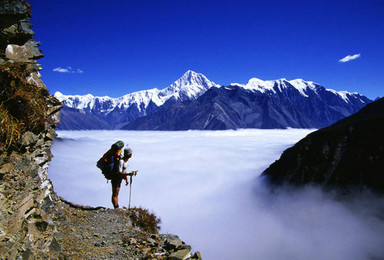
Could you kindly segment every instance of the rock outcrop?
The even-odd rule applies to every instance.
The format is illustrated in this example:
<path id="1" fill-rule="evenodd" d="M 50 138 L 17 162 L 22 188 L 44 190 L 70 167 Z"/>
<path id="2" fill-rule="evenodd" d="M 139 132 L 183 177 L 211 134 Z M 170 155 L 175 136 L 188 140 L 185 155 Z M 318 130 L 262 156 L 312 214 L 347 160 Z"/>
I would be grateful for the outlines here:
<path id="1" fill-rule="evenodd" d="M 299 185 L 309 183 L 315 183 L 320 184 L 326 187 L 334 187 L 341 188 L 345 191 L 349 191 L 356 188 L 360 189 L 365 188 L 369 188 L 382 193 L 384 193 L 384 99 L 383 98 L 369 104 L 357 113 L 351 116 L 339 121 L 331 126 L 322 129 L 312 133 L 284 152 L 279 160 L 274 163 L 262 174 L 275 184 L 291 183 Z"/>
<path id="2" fill-rule="evenodd" d="M 177 236 L 157 234 L 158 228 L 156 218 L 151 220 L 156 224 L 150 230 L 146 225 L 146 211 L 141 209 L 122 209 L 114 210 L 103 208 L 91 208 L 68 203 L 55 194 L 52 184 L 47 177 L 49 162 L 52 156 L 50 148 L 56 136 L 55 129 L 60 119 L 61 103 L 49 93 L 40 76 L 41 67 L 36 60 L 44 56 L 38 47 L 40 43 L 33 39 L 34 33 L 30 22 L 31 10 L 26 0 L 0 0 L 0 153 L 0 259 L 152 259 L 201 259 L 199 253 L 191 255 L 191 247 L 182 242 Z"/>
<path id="3" fill-rule="evenodd" d="M 178 236 L 172 235 L 157 234 L 156 232 L 149 232 L 141 222 L 135 217 L 148 214 L 141 209 L 134 208 L 132 209 L 122 208 L 114 210 L 103 208 L 93 208 L 76 205 L 61 200 L 56 206 L 56 213 L 54 222 L 57 226 L 57 233 L 55 234 L 54 243 L 51 247 L 62 252 L 62 254 L 72 259 L 188 259 L 201 259 L 200 253 L 191 254 L 191 247 L 185 244 Z"/>
<path id="4" fill-rule="evenodd" d="M 0 5 L 0 61 L 1 71 L 0 82 L 2 90 L 0 101 L 2 110 L 2 120 L 6 120 L 6 111 L 15 120 L 7 122 L 2 121 L 1 132 L 2 141 L 0 151 L 0 255 L 7 259 L 15 259 L 21 257 L 28 259 L 38 257 L 47 256 L 54 244 L 54 235 L 56 227 L 53 222 L 54 202 L 57 198 L 53 192 L 51 183 L 47 177 L 48 162 L 51 158 L 50 147 L 55 137 L 55 124 L 59 122 L 59 111 L 62 106 L 57 100 L 49 95 L 46 87 L 41 80 L 39 72 L 42 68 L 35 60 L 43 56 L 42 52 L 38 49 L 39 43 L 33 40 L 34 33 L 31 29 L 30 16 L 30 6 L 24 1 L 1 0 Z M 35 114 L 31 113 L 31 104 L 28 104 L 28 88 L 33 89 L 44 107 L 38 108 Z M 32 118 L 38 121 L 42 118 L 41 122 L 31 124 Z M 58 257 L 59 253 L 50 255 Z M 18 91 L 23 94 L 16 93 Z"/>

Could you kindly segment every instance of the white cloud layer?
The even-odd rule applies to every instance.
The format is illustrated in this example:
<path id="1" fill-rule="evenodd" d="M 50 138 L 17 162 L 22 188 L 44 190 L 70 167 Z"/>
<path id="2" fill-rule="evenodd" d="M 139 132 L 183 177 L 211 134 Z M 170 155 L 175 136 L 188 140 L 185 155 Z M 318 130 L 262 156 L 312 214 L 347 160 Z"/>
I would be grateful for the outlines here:
<path id="1" fill-rule="evenodd" d="M 351 61 L 356 59 L 360 57 L 362 55 L 358 54 L 354 54 L 356 55 L 348 55 L 345 57 L 339 60 L 340 63 L 343 63 Z"/>
<path id="2" fill-rule="evenodd" d="M 283 189 L 273 194 L 267 192 L 258 176 L 270 163 L 279 158 L 281 152 L 309 133 L 311 130 L 298 129 L 282 130 L 195 131 L 163 132 L 139 131 L 58 131 L 60 139 L 56 140 L 52 148 L 54 157 L 49 170 L 49 176 L 57 193 L 69 201 L 86 205 L 111 207 L 111 188 L 95 165 L 97 160 L 116 140 L 122 140 L 134 150 L 129 169 L 139 171 L 133 182 L 131 206 L 142 206 L 153 211 L 162 218 L 162 233 L 177 234 L 183 240 L 202 253 L 203 259 L 313 259 L 378 259 L 384 257 L 384 223 L 377 211 L 377 205 L 383 205 L 383 201 L 369 194 L 361 195 L 347 203 L 339 201 L 315 188 L 309 187 L 293 192 L 288 189 Z M 120 206 L 128 206 L 130 188 L 123 185 L 119 197 Z"/>
<path id="3" fill-rule="evenodd" d="M 84 73 L 84 71 L 80 69 L 73 69 L 73 68 L 69 66 L 65 68 L 59 67 L 53 69 L 54 72 L 65 73 Z"/>

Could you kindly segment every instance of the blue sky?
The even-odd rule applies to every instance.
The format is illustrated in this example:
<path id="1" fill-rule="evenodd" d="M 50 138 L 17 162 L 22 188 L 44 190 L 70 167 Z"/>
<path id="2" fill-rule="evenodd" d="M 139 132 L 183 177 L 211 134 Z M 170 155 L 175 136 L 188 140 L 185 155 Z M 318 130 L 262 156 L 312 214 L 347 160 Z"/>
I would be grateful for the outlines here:
<path id="1" fill-rule="evenodd" d="M 384 67 L 384 0 L 320 0 L 316 1 L 292 0 L 245 1 L 239 0 L 95 0 L 90 1 L 82 0 L 28 0 L 32 7 L 32 21 L 34 25 L 35 39 L 43 43 L 40 47 L 46 56 L 39 61 L 43 66 L 42 77 L 51 93 L 59 91 L 65 94 L 89 94 L 116 97 L 139 90 L 154 88 L 165 88 L 189 69 L 203 74 L 216 83 L 223 85 L 234 83 L 245 83 L 252 77 L 268 80 L 283 78 L 290 80 L 298 78 L 316 82 L 328 88 L 358 92 L 373 99 L 383 95 Z"/>

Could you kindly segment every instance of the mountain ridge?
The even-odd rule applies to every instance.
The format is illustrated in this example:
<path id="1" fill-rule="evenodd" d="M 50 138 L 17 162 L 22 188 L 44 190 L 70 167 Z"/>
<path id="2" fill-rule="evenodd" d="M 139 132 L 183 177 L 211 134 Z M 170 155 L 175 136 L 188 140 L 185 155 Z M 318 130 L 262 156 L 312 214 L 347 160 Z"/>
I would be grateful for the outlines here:
<path id="1" fill-rule="evenodd" d="M 120 125 L 134 120 L 138 118 L 157 111 L 161 107 L 168 107 L 175 103 L 193 99 L 195 99 L 204 93 L 208 89 L 212 87 L 221 87 L 208 79 L 202 74 L 188 70 L 184 75 L 167 87 L 161 90 L 157 88 L 130 93 L 117 98 L 113 98 L 106 96 L 100 97 L 89 94 L 85 95 L 65 95 L 59 92 L 57 92 L 53 95 L 65 105 L 61 112 L 61 119 L 62 123 L 57 127 L 60 129 L 118 129 Z M 84 126 L 75 122 L 85 122 Z M 94 124 L 91 122 L 98 122 Z"/>
<path id="2" fill-rule="evenodd" d="M 138 91 L 126 94 L 120 97 L 114 98 L 107 96 L 95 96 L 91 94 L 81 95 L 65 95 L 58 91 L 53 95 L 64 103 L 68 107 L 79 109 L 94 109 L 95 100 L 102 102 L 111 102 L 113 105 L 111 110 L 107 110 L 108 113 L 118 106 L 128 106 L 134 103 L 145 104 L 146 107 L 151 99 L 156 105 L 161 106 L 169 99 L 173 97 L 182 101 L 185 96 L 190 98 L 198 96 L 200 92 L 204 92 L 209 88 L 213 86 L 220 86 L 210 81 L 202 74 L 189 70 L 169 86 L 161 90 L 156 88 Z"/>
<path id="3" fill-rule="evenodd" d="M 288 183 L 294 184 L 299 186 L 310 183 L 314 183 L 326 187 L 342 187 L 344 192 L 349 191 L 356 188 L 360 190 L 368 188 L 380 193 L 384 195 L 384 178 L 382 173 L 384 158 L 384 140 L 383 136 L 384 126 L 384 97 L 369 104 L 356 113 L 339 121 L 332 125 L 314 132 L 310 134 L 283 152 L 280 159 L 271 164 L 264 172 L 261 176 L 266 176 L 271 183 L 277 185 Z"/>
<path id="4" fill-rule="evenodd" d="M 161 90 L 153 89 L 138 91 L 117 98 L 103 97 L 96 97 L 92 95 L 64 95 L 58 92 L 54 95 L 65 104 L 62 110 L 62 123 L 58 129 L 131 129 L 128 124 L 142 117 L 148 116 L 174 106 L 181 110 L 181 105 L 174 105 L 178 103 L 194 101 L 207 93 L 211 88 L 218 89 L 223 87 L 207 79 L 203 74 L 188 70 L 185 74 L 169 86 Z M 272 102 L 275 106 L 273 114 L 279 113 L 278 103 L 281 107 L 285 107 L 284 111 L 292 110 L 296 117 L 306 119 L 299 110 L 312 110 L 319 123 L 293 123 L 275 122 L 266 128 L 305 127 L 323 127 L 355 112 L 371 100 L 358 93 L 352 93 L 345 91 L 338 91 L 327 89 L 319 84 L 301 79 L 290 80 L 282 79 L 265 81 L 257 78 L 251 78 L 247 84 L 232 83 L 225 88 L 240 88 L 256 96 L 260 100 L 260 94 L 272 99 L 264 102 Z M 240 126 L 262 128 L 269 124 L 259 125 L 240 124 L 230 124 L 232 129 Z M 286 114 L 282 120 L 287 121 L 290 116 Z M 286 107 L 285 102 L 289 102 L 291 108 Z M 161 127 L 153 127 L 161 130 L 166 124 Z M 75 122 L 84 122 L 83 126 Z M 266 107 L 259 106 L 259 109 L 266 109 Z M 201 124 L 198 129 L 205 129 Z M 180 128 L 176 126 L 168 130 Z M 274 99 L 280 99 L 279 103 Z M 316 105 L 310 105 L 313 101 Z M 323 114 L 327 111 L 328 115 Z"/>

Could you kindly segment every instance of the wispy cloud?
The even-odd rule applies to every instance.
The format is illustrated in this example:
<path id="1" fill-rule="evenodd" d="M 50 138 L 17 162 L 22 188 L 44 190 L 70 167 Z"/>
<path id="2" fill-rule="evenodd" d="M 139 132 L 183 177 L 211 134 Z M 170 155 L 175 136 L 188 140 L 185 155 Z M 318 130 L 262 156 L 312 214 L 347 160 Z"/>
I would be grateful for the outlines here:
<path id="1" fill-rule="evenodd" d="M 84 71 L 80 69 L 73 69 L 73 68 L 69 66 L 65 68 L 59 67 L 53 69 L 54 72 L 65 73 L 84 73 Z"/>
<path id="2" fill-rule="evenodd" d="M 356 55 L 348 55 L 345 57 L 339 60 L 340 63 L 343 63 L 351 61 L 356 59 L 360 57 L 362 55 L 358 54 L 354 54 Z"/>

